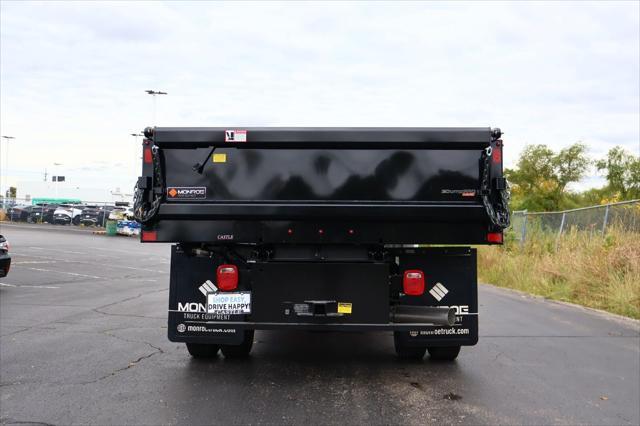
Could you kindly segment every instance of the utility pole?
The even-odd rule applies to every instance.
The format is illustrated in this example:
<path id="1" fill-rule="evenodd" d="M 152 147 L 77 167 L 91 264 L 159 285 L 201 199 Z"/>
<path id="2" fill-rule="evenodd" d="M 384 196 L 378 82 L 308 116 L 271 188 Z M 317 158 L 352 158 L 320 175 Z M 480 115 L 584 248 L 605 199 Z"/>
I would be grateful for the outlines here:
<path id="1" fill-rule="evenodd" d="M 55 167 L 63 165 L 62 163 L 57 163 L 55 162 L 53 163 L 54 167 L 54 173 L 55 179 L 56 177 L 54 188 L 55 186 L 55 197 L 58 198 L 58 188 L 59 184 L 58 179 L 59 175 L 57 167 L 56 169 Z"/>
<path id="2" fill-rule="evenodd" d="M 153 96 L 153 124 L 155 127 L 156 123 L 156 96 L 159 95 L 165 95 L 169 94 L 167 92 L 151 90 L 145 90 L 146 93 Z"/>
<path id="3" fill-rule="evenodd" d="M 9 156 L 9 141 L 15 139 L 15 137 L 11 136 L 7 136 L 3 135 L 2 138 L 6 140 L 6 154 L 5 161 L 6 167 L 2 169 L 1 155 L 0 156 L 0 170 L 1 168 L 0 175 L 0 194 L 3 195 L 3 201 L 6 197 L 6 190 L 3 194 L 1 190 L 2 188 L 2 175 L 5 171 L 6 169 L 7 178 L 7 182 L 8 182 L 8 178 Z M 0 148 L 0 153 L 1 151 L 1 146 Z"/>

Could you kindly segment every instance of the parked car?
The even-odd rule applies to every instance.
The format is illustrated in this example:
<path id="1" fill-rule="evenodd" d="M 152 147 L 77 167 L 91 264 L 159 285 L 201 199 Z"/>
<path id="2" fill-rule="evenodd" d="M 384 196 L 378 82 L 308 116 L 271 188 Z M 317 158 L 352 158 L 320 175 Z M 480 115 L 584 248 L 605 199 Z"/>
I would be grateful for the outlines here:
<path id="1" fill-rule="evenodd" d="M 58 207 L 54 212 L 53 219 L 53 223 L 55 224 L 70 225 L 68 224 L 79 225 L 80 223 L 83 206 L 77 205 L 67 205 L 63 204 Z"/>
<path id="2" fill-rule="evenodd" d="M 11 258 L 8 253 L 9 251 L 9 243 L 3 235 L 0 235 L 0 277 L 4 277 L 8 274 L 10 267 L 11 262 Z"/>
<path id="3" fill-rule="evenodd" d="M 46 222 L 52 224 L 55 222 L 53 220 L 55 211 L 59 206 L 59 204 L 45 204 L 47 205 L 43 205 L 43 222 Z"/>
<path id="4" fill-rule="evenodd" d="M 55 203 L 57 204 L 38 204 L 34 206 L 30 206 L 29 212 L 25 220 L 31 223 L 40 223 L 44 222 L 52 224 L 54 223 L 54 212 L 62 205 Z"/>
<path id="5" fill-rule="evenodd" d="M 35 205 L 37 206 L 32 206 L 28 215 L 26 221 L 30 223 L 39 223 L 43 222 L 43 217 L 44 207 L 41 205 Z"/>
<path id="6" fill-rule="evenodd" d="M 116 207 L 112 206 L 102 206 L 90 205 L 85 207 L 82 211 L 81 216 L 80 223 L 86 226 L 104 226 L 106 220 L 105 217 L 109 215 Z"/>
<path id="7" fill-rule="evenodd" d="M 17 205 L 8 209 L 7 214 L 10 221 L 26 221 L 31 211 L 32 206 L 28 205 Z"/>
<path id="8" fill-rule="evenodd" d="M 114 207 L 110 213 L 107 219 L 114 220 L 134 220 L 134 216 L 133 211 L 131 207 L 126 207 Z"/>
<path id="9" fill-rule="evenodd" d="M 100 206 L 92 205 L 88 205 L 81 211 L 81 215 L 80 224 L 87 226 L 93 226 L 100 225 L 103 223 L 100 219 Z M 104 212 L 101 217 L 104 218 Z"/>

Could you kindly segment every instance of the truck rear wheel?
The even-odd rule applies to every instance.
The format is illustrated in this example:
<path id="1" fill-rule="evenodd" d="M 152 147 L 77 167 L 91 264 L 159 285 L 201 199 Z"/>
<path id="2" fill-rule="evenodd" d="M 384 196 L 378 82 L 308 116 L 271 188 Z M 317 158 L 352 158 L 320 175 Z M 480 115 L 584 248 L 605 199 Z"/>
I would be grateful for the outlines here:
<path id="1" fill-rule="evenodd" d="M 243 341 L 238 345 L 221 345 L 221 350 L 225 357 L 226 358 L 243 358 L 248 356 L 252 348 L 254 336 L 254 330 L 244 330 L 244 336 Z"/>
<path id="2" fill-rule="evenodd" d="M 219 345 L 211 344 L 186 343 L 187 349 L 190 355 L 195 358 L 211 358 L 216 356 L 219 350 Z"/>
<path id="3" fill-rule="evenodd" d="M 447 347 L 429 347 L 428 350 L 431 359 L 441 361 L 452 361 L 456 359 L 460 351 L 461 347 L 459 346 L 451 346 Z"/>
<path id="4" fill-rule="evenodd" d="M 394 345 L 397 356 L 402 359 L 408 359 L 419 360 L 423 358 L 427 350 L 426 346 L 408 346 L 403 340 L 399 332 L 394 332 Z"/>

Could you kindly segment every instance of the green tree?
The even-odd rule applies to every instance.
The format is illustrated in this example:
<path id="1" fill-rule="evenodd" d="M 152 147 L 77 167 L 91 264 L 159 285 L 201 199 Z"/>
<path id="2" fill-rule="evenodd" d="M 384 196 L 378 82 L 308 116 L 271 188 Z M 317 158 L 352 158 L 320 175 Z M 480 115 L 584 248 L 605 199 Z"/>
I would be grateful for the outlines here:
<path id="1" fill-rule="evenodd" d="M 567 184 L 580 181 L 592 162 L 587 157 L 587 146 L 581 143 L 577 143 L 563 149 L 554 157 L 552 161 L 558 184 L 558 188 L 561 193 L 565 193 Z"/>
<path id="2" fill-rule="evenodd" d="M 591 163 L 586 154 L 587 148 L 583 143 L 576 143 L 556 153 L 544 144 L 526 146 L 519 159 L 515 169 L 507 169 L 505 173 L 512 185 L 512 208 L 517 209 L 525 209 L 535 211 L 550 211 L 575 206 L 575 202 L 568 192 L 567 187 L 570 183 L 579 181 L 584 175 Z"/>
<path id="3" fill-rule="evenodd" d="M 617 146 L 609 150 L 606 159 L 597 161 L 596 166 L 599 171 L 606 171 L 607 187 L 610 197 L 614 200 L 626 200 L 640 198 L 640 159 L 625 151 L 622 147 Z"/>

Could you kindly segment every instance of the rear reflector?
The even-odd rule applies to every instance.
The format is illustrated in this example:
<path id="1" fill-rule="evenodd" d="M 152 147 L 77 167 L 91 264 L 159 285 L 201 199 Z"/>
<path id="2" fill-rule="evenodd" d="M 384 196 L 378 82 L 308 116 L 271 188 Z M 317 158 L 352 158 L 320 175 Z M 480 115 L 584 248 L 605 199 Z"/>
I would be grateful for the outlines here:
<path id="1" fill-rule="evenodd" d="M 409 295 L 415 296 L 423 294 L 425 289 L 425 280 L 423 271 L 419 270 L 408 270 L 404 272 L 403 283 L 403 290 L 404 294 Z"/>
<path id="2" fill-rule="evenodd" d="M 502 148 L 498 146 L 496 146 L 493 150 L 492 155 L 493 163 L 494 163 L 498 164 L 502 162 Z"/>
<path id="3" fill-rule="evenodd" d="M 238 283 L 238 270 L 236 266 L 228 264 L 224 264 L 217 267 L 217 287 L 221 290 L 228 291 L 237 289 Z"/>
<path id="4" fill-rule="evenodd" d="M 144 156 L 143 154 L 144 159 L 144 163 L 148 163 L 146 164 L 152 163 L 152 155 L 151 148 L 147 147 L 145 147 L 144 150 Z"/>
<path id="5" fill-rule="evenodd" d="M 487 236 L 487 241 L 491 243 L 503 243 L 503 236 L 502 232 L 498 232 L 494 233 L 488 233 Z"/>
<path id="6" fill-rule="evenodd" d="M 157 231 L 142 231 L 141 238 L 142 241 L 157 241 Z"/>

